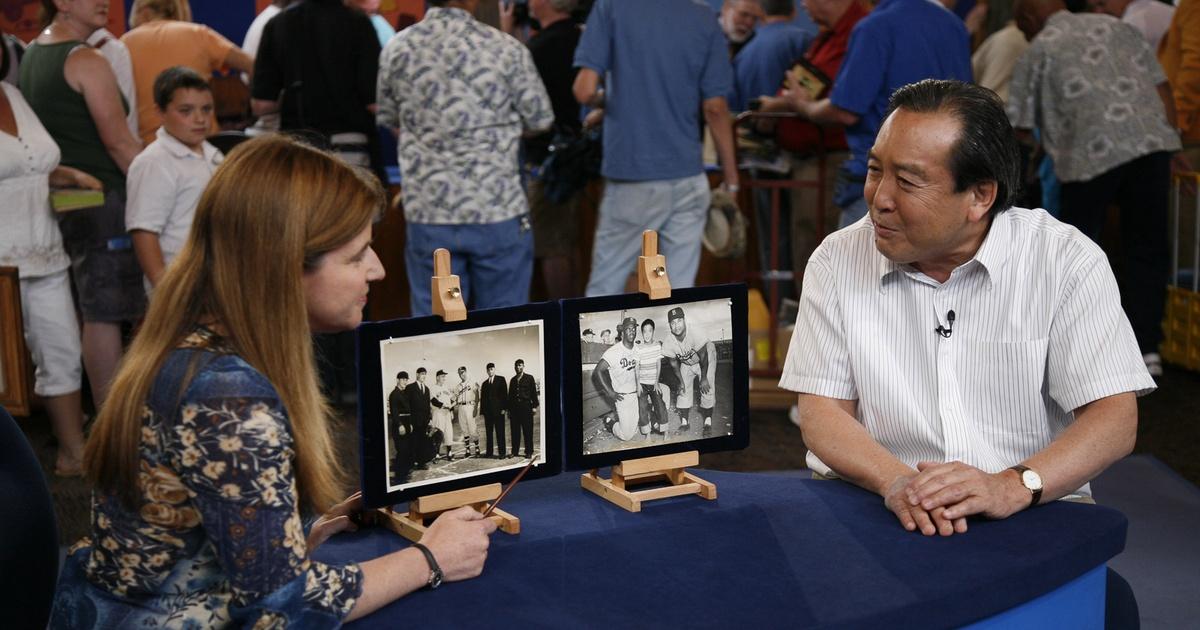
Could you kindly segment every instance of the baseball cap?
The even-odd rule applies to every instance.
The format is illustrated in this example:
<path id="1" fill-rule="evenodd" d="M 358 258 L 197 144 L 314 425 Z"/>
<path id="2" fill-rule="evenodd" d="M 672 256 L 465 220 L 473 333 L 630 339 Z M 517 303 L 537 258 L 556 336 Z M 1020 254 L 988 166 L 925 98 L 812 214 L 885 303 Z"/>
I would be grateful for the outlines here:
<path id="1" fill-rule="evenodd" d="M 636 319 L 632 317 L 625 317 L 622 321 L 620 328 L 624 328 L 627 326 L 631 325 L 637 328 L 638 324 Z"/>
<path id="2" fill-rule="evenodd" d="M 675 307 L 668 312 L 668 320 L 680 319 L 684 318 L 684 313 L 682 309 L 678 307 Z"/>

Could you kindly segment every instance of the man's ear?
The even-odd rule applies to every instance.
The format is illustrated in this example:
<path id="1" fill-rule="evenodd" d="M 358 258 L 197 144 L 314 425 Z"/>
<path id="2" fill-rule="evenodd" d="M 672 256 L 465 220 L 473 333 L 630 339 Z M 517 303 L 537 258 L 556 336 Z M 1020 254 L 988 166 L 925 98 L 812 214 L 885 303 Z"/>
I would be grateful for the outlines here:
<path id="1" fill-rule="evenodd" d="M 972 184 L 968 191 L 970 203 L 968 211 L 968 219 L 973 222 L 981 221 L 987 217 L 993 204 L 996 200 L 998 192 L 998 183 L 993 179 Z"/>

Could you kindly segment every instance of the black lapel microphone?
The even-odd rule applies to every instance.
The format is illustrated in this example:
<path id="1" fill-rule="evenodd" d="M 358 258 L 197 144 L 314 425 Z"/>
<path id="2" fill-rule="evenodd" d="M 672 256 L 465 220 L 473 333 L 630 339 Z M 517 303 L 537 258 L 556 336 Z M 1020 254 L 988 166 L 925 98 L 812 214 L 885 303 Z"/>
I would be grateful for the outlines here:
<path id="1" fill-rule="evenodd" d="M 940 324 L 934 329 L 936 334 L 937 334 L 944 338 L 950 338 L 953 331 L 953 326 L 955 319 L 955 312 L 951 309 L 947 314 L 947 319 L 949 326 L 948 328 L 944 327 Z"/>

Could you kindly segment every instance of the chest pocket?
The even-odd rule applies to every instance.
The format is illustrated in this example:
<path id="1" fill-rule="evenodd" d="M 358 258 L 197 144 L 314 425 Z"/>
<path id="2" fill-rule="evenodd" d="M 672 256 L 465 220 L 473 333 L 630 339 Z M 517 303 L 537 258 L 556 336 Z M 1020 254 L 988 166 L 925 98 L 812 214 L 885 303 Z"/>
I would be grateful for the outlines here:
<path id="1" fill-rule="evenodd" d="M 955 365 L 965 412 L 972 417 L 982 431 L 997 434 L 1043 434 L 1047 432 L 1046 362 L 1048 349 L 1048 338 L 1027 341 L 1005 342 L 963 341 Z"/>

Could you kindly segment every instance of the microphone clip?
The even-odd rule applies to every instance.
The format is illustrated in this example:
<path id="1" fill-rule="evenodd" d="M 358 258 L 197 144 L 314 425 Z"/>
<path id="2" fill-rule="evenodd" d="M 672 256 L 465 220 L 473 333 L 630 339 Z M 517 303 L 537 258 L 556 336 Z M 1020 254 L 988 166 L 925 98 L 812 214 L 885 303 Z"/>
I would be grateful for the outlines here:
<path id="1" fill-rule="evenodd" d="M 955 319 L 955 312 L 951 309 L 947 314 L 947 321 L 950 327 L 945 327 L 940 324 L 934 329 L 934 332 L 943 338 L 950 338 L 953 331 L 953 326 Z"/>

